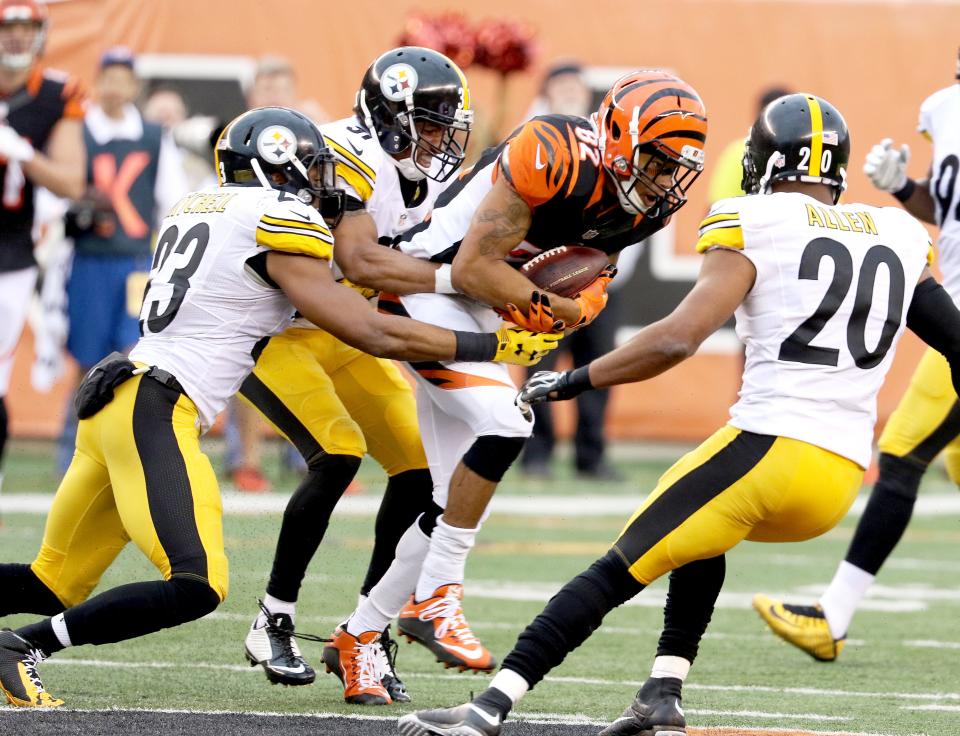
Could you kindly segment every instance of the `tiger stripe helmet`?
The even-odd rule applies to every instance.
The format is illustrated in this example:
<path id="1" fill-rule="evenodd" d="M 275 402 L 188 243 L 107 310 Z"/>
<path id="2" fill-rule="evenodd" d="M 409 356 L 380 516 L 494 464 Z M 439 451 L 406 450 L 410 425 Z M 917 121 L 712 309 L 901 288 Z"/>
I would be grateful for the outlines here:
<path id="1" fill-rule="evenodd" d="M 600 151 L 604 168 L 616 186 L 621 205 L 628 213 L 664 217 L 675 211 L 685 203 L 687 190 L 703 170 L 707 123 L 705 106 L 694 88 L 676 76 L 661 70 L 640 70 L 626 75 L 617 80 L 601 102 L 597 115 Z M 663 181 L 671 173 L 673 183 L 664 187 Z"/>

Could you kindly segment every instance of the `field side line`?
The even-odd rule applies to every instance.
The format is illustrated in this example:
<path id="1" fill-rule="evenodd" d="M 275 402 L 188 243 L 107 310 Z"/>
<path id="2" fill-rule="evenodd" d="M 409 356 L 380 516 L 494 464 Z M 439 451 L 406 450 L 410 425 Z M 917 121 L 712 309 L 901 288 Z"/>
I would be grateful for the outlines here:
<path id="1" fill-rule="evenodd" d="M 62 707 L 57 712 L 64 713 L 150 713 L 196 715 L 230 715 L 275 718 L 296 718 L 329 719 L 371 721 L 395 721 L 398 715 L 387 716 L 368 714 L 347 714 L 328 712 L 287 713 L 281 712 L 257 711 L 162 709 L 154 708 L 116 708 L 86 709 Z M 608 725 L 606 721 L 594 720 L 580 714 L 559 714 L 535 712 L 524 714 L 518 712 L 516 720 L 535 724 L 588 725 L 603 726 Z M 760 730 L 778 733 L 796 733 L 796 728 L 744 726 L 722 728 L 749 736 Z M 827 731 L 807 731 L 812 736 L 899 736 L 896 734 L 869 732 Z M 27 714 L 35 712 L 31 709 L 7 707 L 0 707 L 0 717 L 10 714 Z M 926 736 L 923 734 L 908 734 L 902 736 Z M 702 728 L 693 727 L 693 735 Z"/>
<path id="2" fill-rule="evenodd" d="M 842 697 L 915 699 L 932 701 L 949 700 L 960 701 L 960 693 L 917 693 L 871 692 L 821 689 L 817 688 L 726 685 L 712 685 L 692 683 L 685 683 L 685 689 L 692 690 L 743 692 L 755 692 Z M 147 662 L 128 662 L 80 658 L 62 658 L 46 660 L 44 665 L 96 666 L 122 668 L 167 669 L 171 668 L 204 669 L 258 673 L 259 669 L 245 665 L 159 661 Z M 638 687 L 644 680 L 614 680 L 610 679 L 558 676 L 547 676 L 546 681 L 561 684 Z M 475 675 L 405 671 L 403 676 L 424 679 L 447 680 L 445 679 L 475 681 Z"/>

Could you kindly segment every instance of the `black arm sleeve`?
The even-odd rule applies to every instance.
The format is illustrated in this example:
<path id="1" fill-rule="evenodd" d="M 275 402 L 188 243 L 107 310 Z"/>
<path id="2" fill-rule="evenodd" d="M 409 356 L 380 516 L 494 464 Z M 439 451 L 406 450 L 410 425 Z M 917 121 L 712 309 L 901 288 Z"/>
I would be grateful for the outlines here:
<path id="1" fill-rule="evenodd" d="M 960 312 L 947 292 L 934 278 L 927 278 L 916 286 L 911 304 L 907 316 L 907 326 L 928 345 L 944 355 L 950 364 L 953 383 L 956 390 L 960 393 Z"/>

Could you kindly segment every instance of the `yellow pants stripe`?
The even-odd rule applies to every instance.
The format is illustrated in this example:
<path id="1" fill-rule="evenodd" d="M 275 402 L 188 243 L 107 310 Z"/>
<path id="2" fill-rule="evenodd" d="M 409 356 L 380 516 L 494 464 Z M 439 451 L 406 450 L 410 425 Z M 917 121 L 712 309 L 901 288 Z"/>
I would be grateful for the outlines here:
<path id="1" fill-rule="evenodd" d="M 167 580 L 176 573 L 205 579 L 223 600 L 228 592 L 228 566 L 223 546 L 222 511 L 218 486 L 212 467 L 200 448 L 197 410 L 190 398 L 138 375 L 117 388 L 114 400 L 96 415 L 79 423 L 75 456 L 56 493 L 48 518 L 41 548 L 31 568 L 65 605 L 73 606 L 87 598 L 118 553 L 131 539 Z"/>
<path id="2" fill-rule="evenodd" d="M 862 481 L 863 469 L 848 459 L 799 440 L 748 433 L 726 425 L 680 460 L 661 477 L 656 487 L 627 524 L 614 546 L 638 581 L 646 585 L 671 570 L 688 563 L 721 555 L 744 539 L 766 542 L 800 541 L 820 535 L 834 526 L 848 512 Z"/>

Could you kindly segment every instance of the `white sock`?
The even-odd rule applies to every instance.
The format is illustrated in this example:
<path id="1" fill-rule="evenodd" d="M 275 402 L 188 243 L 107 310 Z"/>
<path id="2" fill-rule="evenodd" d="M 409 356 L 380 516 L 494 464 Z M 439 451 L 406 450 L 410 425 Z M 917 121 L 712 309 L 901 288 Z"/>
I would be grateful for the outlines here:
<path id="1" fill-rule="evenodd" d="M 60 613 L 51 618 L 51 622 L 53 630 L 59 641 L 63 647 L 71 647 L 72 644 L 64 618 L 64 614 Z"/>
<path id="2" fill-rule="evenodd" d="M 651 673 L 651 678 L 676 678 L 684 681 L 691 667 L 691 662 L 682 657 L 670 656 L 656 656 Z"/>
<path id="3" fill-rule="evenodd" d="M 505 669 L 501 669 L 495 676 L 490 683 L 489 687 L 496 688 L 505 694 L 510 698 L 515 706 L 529 689 L 529 684 L 522 676 L 511 670 Z"/>
<path id="4" fill-rule="evenodd" d="M 450 526 L 439 518 L 431 536 L 429 551 L 426 556 L 416 587 L 415 599 L 419 602 L 431 597 L 436 589 L 444 585 L 453 584 L 462 584 L 464 580 L 466 559 L 475 542 L 480 526 L 471 529 Z"/>
<path id="5" fill-rule="evenodd" d="M 269 594 L 265 594 L 262 600 L 264 607 L 272 614 L 284 613 L 290 615 L 292 622 L 295 618 L 296 602 L 291 602 L 283 601 L 274 597 Z M 265 626 L 267 622 L 266 616 L 261 609 L 254 625 L 256 629 Z"/>
<path id="6" fill-rule="evenodd" d="M 822 596 L 819 602 L 823 610 L 832 635 L 836 639 L 845 637 L 856 609 L 875 579 L 875 576 L 843 560 L 839 566 L 832 581 Z"/>
<path id="7" fill-rule="evenodd" d="M 382 631 L 398 614 L 413 592 L 425 558 L 430 547 L 430 538 L 426 536 L 415 521 L 404 534 L 398 543 L 394 560 L 384 575 L 361 602 L 347 623 L 347 632 L 355 636 L 367 631 Z"/>

